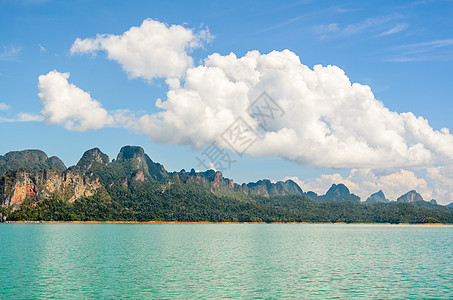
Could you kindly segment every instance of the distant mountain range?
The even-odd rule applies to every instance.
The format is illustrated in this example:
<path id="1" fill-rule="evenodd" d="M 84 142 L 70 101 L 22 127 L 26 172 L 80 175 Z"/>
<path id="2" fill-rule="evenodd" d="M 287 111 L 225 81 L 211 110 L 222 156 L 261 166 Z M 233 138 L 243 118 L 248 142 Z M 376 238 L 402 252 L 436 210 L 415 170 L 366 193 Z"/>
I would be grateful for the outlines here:
<path id="1" fill-rule="evenodd" d="M 197 172 L 193 169 L 189 171 L 169 172 L 160 164 L 153 161 L 140 146 L 124 146 L 113 161 L 98 148 L 87 150 L 76 165 L 67 168 L 61 160 L 54 156 L 49 158 L 45 153 L 39 150 L 27 150 L 10 152 L 0 157 L 0 195 L 1 215 L 10 219 L 38 219 L 42 218 L 79 219 L 175 220 L 182 221 L 186 220 L 251 221 L 255 220 L 278 221 L 302 220 L 315 221 L 342 221 L 335 202 L 351 209 L 353 217 L 346 214 L 343 221 L 353 220 L 368 221 L 364 216 L 357 215 L 364 207 L 359 197 L 351 193 L 344 184 L 333 184 L 323 196 L 310 191 L 305 192 L 292 180 L 273 182 L 267 179 L 249 183 L 238 184 L 227 178 L 223 177 L 222 173 L 211 170 Z M 396 203 L 416 205 L 410 209 L 423 209 L 440 210 L 445 216 L 427 213 L 420 215 L 440 219 L 446 222 L 451 217 L 451 210 L 426 201 L 415 191 L 410 191 L 397 199 Z M 380 190 L 368 198 L 364 203 L 380 209 L 382 204 L 391 204 Z M 55 211 L 47 211 L 49 202 L 61 207 L 59 214 L 55 216 Z M 379 212 L 376 218 L 372 217 L 370 221 L 382 222 L 386 217 L 381 217 Z M 96 216 L 91 215 L 94 206 L 99 210 Z M 408 220 L 416 222 L 415 216 L 410 216 Z M 315 210 L 317 215 L 313 216 Z"/>

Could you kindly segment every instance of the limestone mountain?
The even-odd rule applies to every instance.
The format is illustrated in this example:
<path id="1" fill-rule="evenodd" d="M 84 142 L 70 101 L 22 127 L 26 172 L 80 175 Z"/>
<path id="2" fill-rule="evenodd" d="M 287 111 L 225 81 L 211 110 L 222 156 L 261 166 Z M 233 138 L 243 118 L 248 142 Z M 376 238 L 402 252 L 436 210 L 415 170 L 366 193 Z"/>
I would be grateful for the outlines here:
<path id="1" fill-rule="evenodd" d="M 133 146 L 124 146 L 114 160 L 110 161 L 108 156 L 97 148 L 86 151 L 76 165 L 66 169 L 59 164 L 57 158 L 49 158 L 41 151 L 33 150 L 5 155 L 9 164 L 5 169 L 6 173 L 0 176 L 0 220 L 69 220 L 86 221 L 91 220 L 184 221 L 237 222 L 363 222 L 416 223 L 428 217 L 434 217 L 445 223 L 453 223 L 453 209 L 421 201 L 414 203 L 376 203 L 376 205 L 361 205 L 359 197 L 351 193 L 344 184 L 333 184 L 324 196 L 311 192 L 305 192 L 292 180 L 273 182 L 267 179 L 249 183 L 238 184 L 223 176 L 221 172 L 210 170 L 202 172 L 191 171 L 168 172 L 162 165 L 151 160 L 141 147 Z M 386 199 L 383 194 L 377 193 L 380 198 Z"/>
<path id="2" fill-rule="evenodd" d="M 145 154 L 144 149 L 138 146 L 126 146 L 122 147 L 117 157 L 116 162 L 122 165 L 127 177 L 138 176 L 136 177 L 142 178 L 142 176 L 156 180 L 161 181 L 168 177 L 168 174 L 164 167 L 161 164 L 153 162 L 147 154 Z"/>
<path id="3" fill-rule="evenodd" d="M 40 150 L 24 150 L 22 151 L 12 151 L 7 153 L 3 156 L 0 155 L 0 175 L 4 174 L 8 171 L 12 171 L 18 168 L 24 168 L 30 171 L 55 168 L 61 171 L 66 170 L 66 166 L 58 157 L 54 156 L 49 158 L 46 153 Z"/>
<path id="4" fill-rule="evenodd" d="M 242 190 L 249 195 L 255 195 L 268 197 L 272 196 L 295 195 L 303 195 L 303 191 L 294 181 L 290 180 L 284 181 L 286 182 L 280 181 L 273 183 L 267 179 L 263 179 L 265 180 L 260 180 L 254 183 L 241 184 Z"/>
<path id="5" fill-rule="evenodd" d="M 88 150 L 83 154 L 81 159 L 79 161 L 76 166 L 83 174 L 85 174 L 89 173 L 89 171 L 93 166 L 93 164 L 97 164 L 106 165 L 109 163 L 109 157 L 99 149 L 98 148 L 95 148 Z"/>
<path id="6" fill-rule="evenodd" d="M 88 180 L 79 170 L 67 170 L 63 172 L 55 168 L 31 171 L 20 168 L 14 171 L 10 171 L 5 175 L 0 175 L 0 206 L 7 207 L 14 209 L 19 208 L 22 203 L 27 200 L 34 202 L 44 200 L 42 199 L 56 198 L 71 202 L 76 200 L 83 196 L 93 196 L 97 190 L 103 188 L 98 179 Z"/>
<path id="7" fill-rule="evenodd" d="M 339 183 L 341 184 L 332 184 L 332 185 L 329 189 L 326 194 L 321 196 L 317 196 L 314 200 L 320 202 L 334 202 L 347 201 L 356 203 L 360 203 L 360 197 L 354 194 L 350 193 L 349 189 L 343 184 Z"/>
<path id="8" fill-rule="evenodd" d="M 87 151 L 79 162 L 76 167 L 85 172 L 86 175 L 92 177 L 99 177 L 101 182 L 105 185 L 110 185 L 116 182 L 120 182 L 127 185 L 137 182 L 143 182 L 147 180 L 156 181 L 163 181 L 168 178 L 168 173 L 161 164 L 153 162 L 140 146 L 123 146 L 115 160 L 109 162 L 108 156 L 96 148 Z"/>
<path id="9" fill-rule="evenodd" d="M 365 202 L 364 202 L 365 204 L 374 203 L 389 202 L 389 200 L 387 199 L 382 191 L 382 190 L 379 191 L 369 196 Z"/>
<path id="10" fill-rule="evenodd" d="M 318 198 L 318 194 L 312 191 L 309 191 L 305 193 L 305 195 L 312 199 L 316 199 Z"/>
<path id="11" fill-rule="evenodd" d="M 212 192 L 217 194 L 235 196 L 241 198 L 245 196 L 261 196 L 266 197 L 290 195 L 304 195 L 302 190 L 293 180 L 279 181 L 274 183 L 267 179 L 261 180 L 254 182 L 239 184 L 234 183 L 232 179 L 223 177 L 221 172 L 212 170 L 208 170 L 204 172 L 197 172 L 193 169 L 189 172 L 182 170 L 177 174 L 173 174 L 173 178 L 176 175 L 178 179 L 186 182 L 191 181 L 205 186 L 211 189 Z"/>
<path id="12" fill-rule="evenodd" d="M 397 202 L 408 203 L 412 203 L 420 201 L 424 201 L 422 196 L 414 190 L 412 190 L 401 196 L 397 199 Z"/>

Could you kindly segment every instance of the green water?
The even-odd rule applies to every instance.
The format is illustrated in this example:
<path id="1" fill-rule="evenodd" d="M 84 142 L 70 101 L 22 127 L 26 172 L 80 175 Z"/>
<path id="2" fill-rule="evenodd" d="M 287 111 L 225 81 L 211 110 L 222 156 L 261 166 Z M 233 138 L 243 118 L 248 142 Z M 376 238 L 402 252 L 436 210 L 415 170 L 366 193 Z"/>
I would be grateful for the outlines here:
<path id="1" fill-rule="evenodd" d="M 203 298 L 282 299 L 325 299 L 329 298 L 348 299 L 355 298 L 366 299 L 411 298 L 453 299 L 453 226 L 335 225 L 265 225 L 237 224 L 0 224 L 0 299 L 20 299 L 65 298 L 69 299 L 92 298 L 115 299 L 122 298 L 145 299 Z"/>

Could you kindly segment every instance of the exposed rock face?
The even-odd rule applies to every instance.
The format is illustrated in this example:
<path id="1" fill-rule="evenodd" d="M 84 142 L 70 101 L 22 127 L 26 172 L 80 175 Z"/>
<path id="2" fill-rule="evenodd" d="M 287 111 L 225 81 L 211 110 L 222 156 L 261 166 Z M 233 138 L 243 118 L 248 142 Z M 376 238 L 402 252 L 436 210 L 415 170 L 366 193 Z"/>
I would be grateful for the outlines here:
<path id="1" fill-rule="evenodd" d="M 109 163 L 109 159 L 108 155 L 104 154 L 101 150 L 97 148 L 93 148 L 85 152 L 82 157 L 77 164 L 76 167 L 80 169 L 80 170 L 83 174 L 87 174 L 93 165 L 93 163 L 98 163 L 103 165 L 107 165 Z"/>
<path id="2" fill-rule="evenodd" d="M 412 203 L 420 201 L 424 201 L 421 195 L 414 190 L 412 190 L 407 193 L 401 196 L 397 199 L 397 202 L 408 203 Z"/>
<path id="3" fill-rule="evenodd" d="M 432 204 L 438 205 L 437 201 L 435 199 L 432 199 L 428 202 Z"/>
<path id="4" fill-rule="evenodd" d="M 350 193 L 349 189 L 343 184 L 333 184 L 330 188 L 325 195 L 319 196 L 313 199 L 319 202 L 331 202 L 348 201 L 356 203 L 360 203 L 360 197 L 354 194 Z"/>
<path id="5" fill-rule="evenodd" d="M 142 171 L 140 169 L 136 174 L 134 178 L 134 181 L 144 182 L 145 181 L 145 177 Z"/>
<path id="6" fill-rule="evenodd" d="M 54 168 L 62 171 L 66 170 L 66 167 L 62 161 L 57 157 L 53 156 L 49 158 L 46 153 L 40 150 L 24 150 L 22 151 L 12 151 L 7 153 L 3 156 L 0 156 L 0 175 L 5 174 L 6 172 L 15 170 L 18 168 L 24 168 L 31 171 L 38 170 Z"/>
<path id="7" fill-rule="evenodd" d="M 89 180 L 83 176 L 81 172 L 74 170 L 68 170 L 64 172 L 54 169 L 50 169 L 38 171 L 31 171 L 19 169 L 0 177 L 0 206 L 7 207 L 17 208 L 27 199 L 35 200 L 53 197 L 57 197 L 72 202 L 83 196 L 92 196 L 98 189 L 102 187 L 98 179 Z"/>
<path id="8" fill-rule="evenodd" d="M 219 189 L 226 191 L 237 192 L 241 194 L 245 194 L 251 196 L 262 196 L 266 197 L 288 195 L 304 195 L 302 190 L 293 180 L 288 180 L 285 182 L 279 181 L 273 184 L 269 179 L 259 180 L 260 181 L 240 185 L 235 183 L 230 179 L 224 177 L 220 171 L 208 170 L 204 172 L 196 172 L 193 168 L 189 173 L 184 170 L 174 174 L 173 176 L 178 175 L 177 178 L 183 182 L 194 182 L 211 188 L 211 190 L 214 194 L 214 190 Z"/>
<path id="9" fill-rule="evenodd" d="M 365 202 L 365 204 L 374 203 L 385 202 L 389 202 L 389 200 L 385 198 L 385 196 L 381 189 L 379 192 L 373 194 L 369 197 L 367 199 Z"/>
<path id="10" fill-rule="evenodd" d="M 144 151 L 143 148 L 136 146 L 126 146 L 122 147 L 119 153 L 115 162 L 120 164 L 127 170 L 132 173 L 127 175 L 129 176 L 135 175 L 138 171 L 142 171 L 145 177 L 160 181 L 164 180 L 168 177 L 168 173 L 162 165 L 158 163 L 154 163 Z"/>

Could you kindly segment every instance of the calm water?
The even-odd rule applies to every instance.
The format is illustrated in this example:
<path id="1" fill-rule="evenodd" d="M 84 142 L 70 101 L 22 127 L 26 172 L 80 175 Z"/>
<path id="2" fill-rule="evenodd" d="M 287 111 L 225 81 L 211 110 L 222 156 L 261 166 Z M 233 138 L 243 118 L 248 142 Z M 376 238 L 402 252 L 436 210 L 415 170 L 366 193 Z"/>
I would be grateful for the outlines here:
<path id="1" fill-rule="evenodd" d="M 378 299 L 399 298 L 432 298 L 453 299 L 453 227 L 447 226 L 337 225 L 273 225 L 229 224 L 0 224 L 0 299 L 74 298 L 172 298 L 241 298 L 250 299 L 315 298 L 319 299 L 334 298 L 374 298 Z"/>

